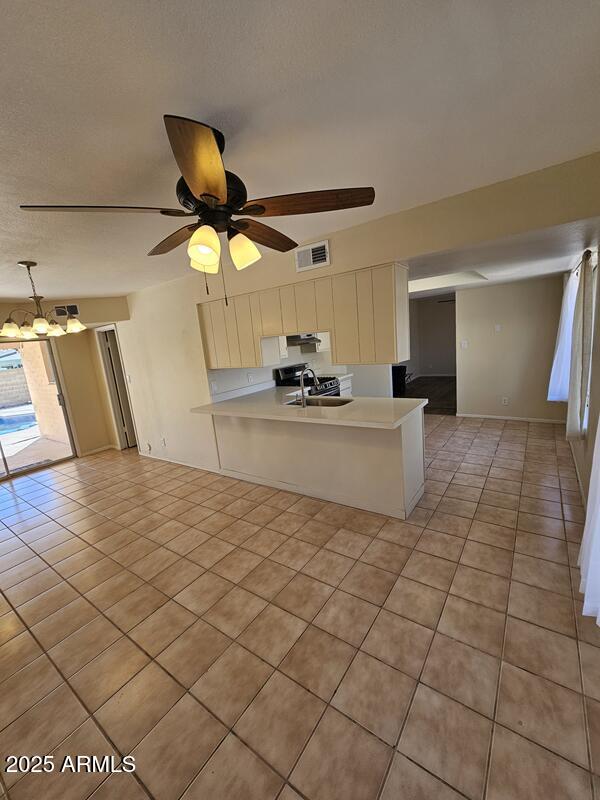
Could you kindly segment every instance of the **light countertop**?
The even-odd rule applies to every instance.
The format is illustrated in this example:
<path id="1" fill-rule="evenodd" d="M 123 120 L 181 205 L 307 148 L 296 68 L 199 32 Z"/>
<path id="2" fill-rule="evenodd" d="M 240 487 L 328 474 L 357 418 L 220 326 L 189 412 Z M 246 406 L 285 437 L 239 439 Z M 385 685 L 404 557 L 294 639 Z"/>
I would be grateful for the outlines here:
<path id="1" fill-rule="evenodd" d="M 303 408 L 297 405 L 286 405 L 285 401 L 289 398 L 289 387 L 280 387 L 250 394 L 235 398 L 205 405 L 190 409 L 194 413 L 272 420 L 372 428 L 395 429 L 410 415 L 427 404 L 427 399 L 399 398 L 384 398 L 356 397 L 348 404 L 336 407 L 324 407 L 314 406 Z"/>

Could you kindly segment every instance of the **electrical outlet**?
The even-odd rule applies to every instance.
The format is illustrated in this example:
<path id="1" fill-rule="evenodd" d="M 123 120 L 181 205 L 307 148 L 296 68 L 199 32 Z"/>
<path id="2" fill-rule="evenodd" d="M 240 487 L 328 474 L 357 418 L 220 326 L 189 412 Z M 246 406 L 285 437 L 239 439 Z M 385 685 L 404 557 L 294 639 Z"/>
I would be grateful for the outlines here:
<path id="1" fill-rule="evenodd" d="M 501 332 L 502 328 L 502 325 L 500 324 L 495 324 L 494 329 L 495 327 L 495 332 L 497 333 Z"/>
<path id="2" fill-rule="evenodd" d="M 468 340 L 462 340 L 460 344 L 462 350 L 463 349 L 467 349 L 469 345 Z"/>
<path id="3" fill-rule="evenodd" d="M 150 453 L 151 453 L 152 449 L 151 443 L 149 442 L 147 442 L 147 452 Z"/>
<path id="4" fill-rule="evenodd" d="M 163 447 L 166 447 L 166 439 L 164 437 L 161 439 L 161 443 Z"/>
<path id="5" fill-rule="evenodd" d="M 506 405 L 505 406 L 509 405 L 509 398 L 507 397 L 502 397 L 502 405 Z"/>
<path id="6" fill-rule="evenodd" d="M 247 376 L 247 383 L 249 384 L 253 384 L 254 382 L 254 377 L 252 373 L 248 371 Z"/>

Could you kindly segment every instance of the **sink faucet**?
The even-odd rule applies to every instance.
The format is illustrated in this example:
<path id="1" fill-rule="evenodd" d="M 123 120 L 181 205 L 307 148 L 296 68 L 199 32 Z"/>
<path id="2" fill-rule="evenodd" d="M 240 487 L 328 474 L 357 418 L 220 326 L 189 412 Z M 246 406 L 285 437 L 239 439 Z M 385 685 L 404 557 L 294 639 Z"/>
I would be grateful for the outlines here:
<path id="1" fill-rule="evenodd" d="M 306 400 L 304 384 L 304 378 L 305 374 L 311 372 L 315 382 L 315 386 L 319 387 L 319 380 L 315 373 L 313 369 L 309 367 L 305 367 L 302 371 L 300 378 L 301 402 L 302 407 L 306 407 Z"/>

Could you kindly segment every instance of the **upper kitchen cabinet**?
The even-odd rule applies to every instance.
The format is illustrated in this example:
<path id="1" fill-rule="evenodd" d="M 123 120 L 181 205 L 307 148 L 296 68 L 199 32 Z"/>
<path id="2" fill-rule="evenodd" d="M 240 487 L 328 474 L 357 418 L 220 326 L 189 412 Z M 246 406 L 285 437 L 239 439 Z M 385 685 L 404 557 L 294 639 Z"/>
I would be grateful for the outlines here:
<path id="1" fill-rule="evenodd" d="M 240 366 L 258 366 L 260 362 L 257 358 L 257 354 L 255 344 L 255 327 L 253 323 L 253 318 L 250 295 L 240 295 L 233 298 L 233 306 L 235 313 L 235 318 L 237 327 L 238 343 L 240 359 Z"/>
<path id="2" fill-rule="evenodd" d="M 293 284 L 279 288 L 281 310 L 282 330 L 284 334 L 291 334 L 300 332 L 298 325 L 295 294 Z"/>
<path id="3" fill-rule="evenodd" d="M 333 328 L 335 332 L 335 362 L 343 364 L 360 364 L 359 332 L 358 327 L 358 306 L 356 273 L 350 272 L 334 276 L 332 280 L 333 312 Z"/>
<path id="4" fill-rule="evenodd" d="M 211 369 L 261 366 L 275 363 L 278 341 L 270 342 L 266 350 L 261 345 L 261 339 L 296 333 L 330 332 L 332 361 L 337 364 L 393 364 L 410 358 L 409 336 L 408 269 L 395 263 L 302 282 L 234 297 L 228 302 L 218 300 L 202 304 L 198 311 L 207 365 Z"/>
<path id="5" fill-rule="evenodd" d="M 282 308 L 279 288 L 276 288 L 259 292 L 260 309 L 262 322 L 262 336 L 277 336 L 283 334 Z"/>
<path id="6" fill-rule="evenodd" d="M 333 329 L 335 340 L 334 363 L 345 364 L 388 364 L 406 360 L 410 357 L 409 336 L 408 269 L 400 265 L 391 264 L 332 277 L 333 317 Z"/>
<path id="7" fill-rule="evenodd" d="M 318 327 L 317 320 L 315 285 L 315 281 L 305 281 L 293 285 L 297 320 L 297 332 L 302 333 L 311 333 L 316 331 Z"/>

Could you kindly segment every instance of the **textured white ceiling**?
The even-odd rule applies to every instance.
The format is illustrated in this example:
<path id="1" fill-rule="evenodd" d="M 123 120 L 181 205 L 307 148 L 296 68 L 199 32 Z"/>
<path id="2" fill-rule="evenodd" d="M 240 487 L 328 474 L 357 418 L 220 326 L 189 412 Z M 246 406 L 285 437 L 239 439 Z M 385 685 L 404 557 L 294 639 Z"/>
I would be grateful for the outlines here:
<path id="1" fill-rule="evenodd" d="M 226 135 L 225 165 L 242 176 L 252 196 L 350 185 L 375 185 L 377 202 L 371 208 L 273 221 L 286 233 L 302 241 L 376 217 L 573 158 L 600 149 L 599 61 L 600 3 L 581 0 L 456 0 L 406 1 L 298 0 L 100 0 L 58 0 L 48 3 L 21 0 L 3 5 L 0 43 L 0 297 L 27 294 L 16 260 L 30 257 L 45 266 L 37 281 L 46 296 L 119 294 L 186 274 L 185 250 L 150 259 L 144 253 L 179 224 L 172 219 L 146 216 L 29 214 L 18 210 L 19 202 L 175 205 L 174 188 L 178 175 L 161 121 L 164 112 L 189 116 L 219 127 Z"/>

